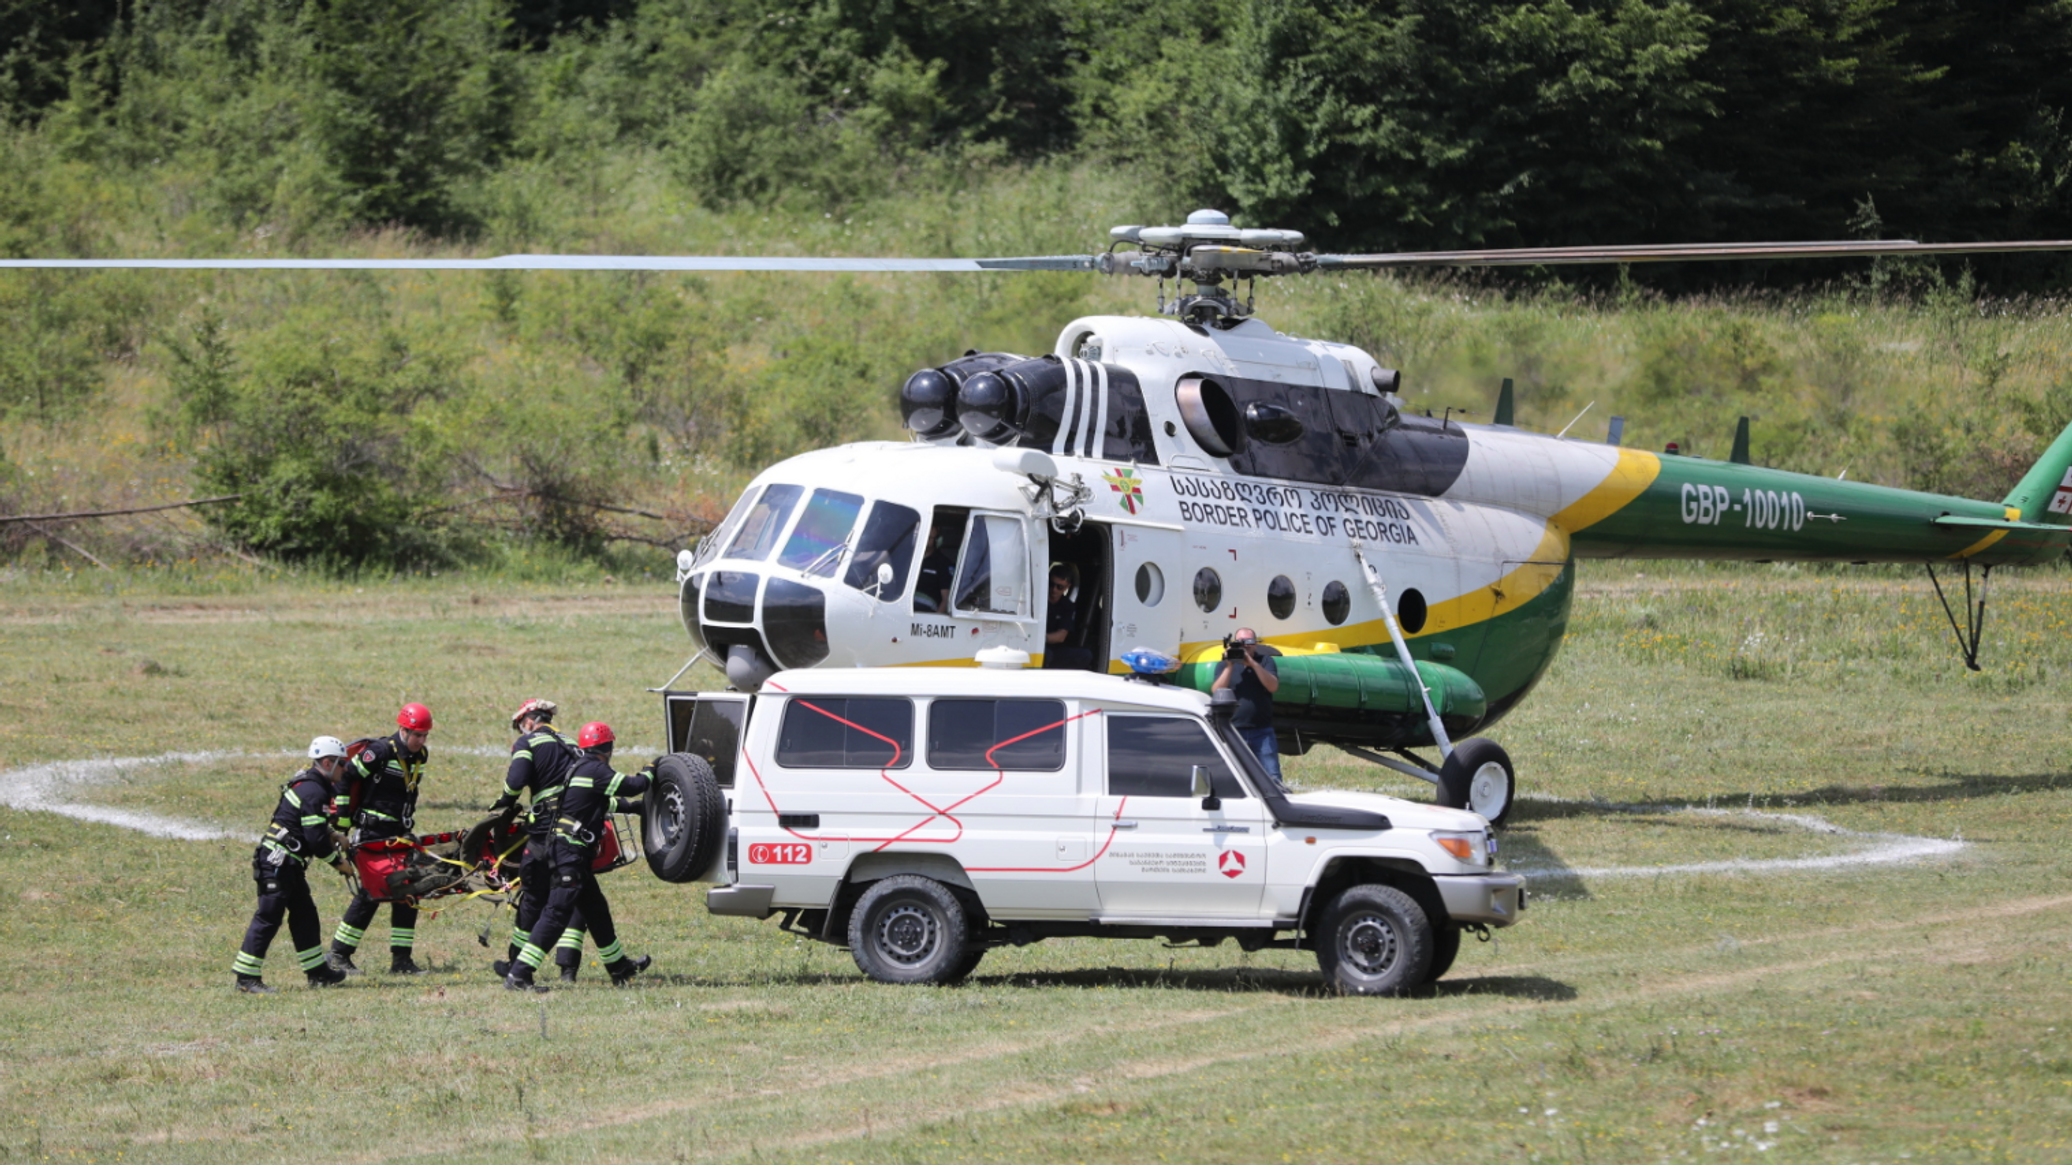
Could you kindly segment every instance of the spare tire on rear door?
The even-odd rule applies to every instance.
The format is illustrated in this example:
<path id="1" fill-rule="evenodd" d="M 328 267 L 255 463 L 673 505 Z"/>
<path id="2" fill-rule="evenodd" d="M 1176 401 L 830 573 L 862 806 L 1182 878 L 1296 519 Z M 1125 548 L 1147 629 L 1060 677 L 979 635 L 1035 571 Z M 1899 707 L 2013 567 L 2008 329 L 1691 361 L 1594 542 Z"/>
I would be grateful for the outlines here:
<path id="1" fill-rule="evenodd" d="M 720 854 L 726 827 L 726 808 L 722 792 L 706 760 L 692 754 L 676 753 L 660 758 L 655 765 L 653 785 L 646 797 L 643 845 L 651 869 L 660 879 L 670 882 L 692 882 L 712 869 Z"/>

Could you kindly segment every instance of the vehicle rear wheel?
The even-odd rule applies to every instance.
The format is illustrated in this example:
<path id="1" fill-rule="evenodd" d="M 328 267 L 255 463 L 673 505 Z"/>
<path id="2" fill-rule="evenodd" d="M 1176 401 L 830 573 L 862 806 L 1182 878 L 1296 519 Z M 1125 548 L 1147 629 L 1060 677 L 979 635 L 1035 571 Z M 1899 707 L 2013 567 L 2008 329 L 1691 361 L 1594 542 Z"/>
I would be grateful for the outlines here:
<path id="1" fill-rule="evenodd" d="M 1428 983 L 1436 981 L 1448 971 L 1455 961 L 1461 947 L 1462 931 L 1455 926 L 1436 929 L 1433 938 L 1431 961 L 1423 980 Z"/>
<path id="2" fill-rule="evenodd" d="M 1482 738 L 1472 738 L 1458 743 L 1442 765 L 1438 777 L 1438 802 L 1448 807 L 1469 809 L 1485 817 L 1493 827 L 1502 826 L 1511 810 L 1515 791 L 1515 772 L 1508 754 L 1495 742 Z"/>
<path id="3" fill-rule="evenodd" d="M 690 753 L 676 753 L 658 759 L 643 816 L 643 847 L 650 867 L 661 880 L 680 883 L 692 881 L 712 869 L 719 855 L 726 827 L 725 799 L 706 760 Z"/>
<path id="4" fill-rule="evenodd" d="M 968 930 L 964 908 L 947 886 L 919 875 L 897 875 L 872 882 L 851 912 L 847 935 L 854 962 L 869 978 L 886 983 L 944 983 L 954 981 L 971 952 L 967 948 Z"/>
<path id="5" fill-rule="evenodd" d="M 1342 993 L 1358 995 L 1394 995 L 1426 982 L 1435 944 L 1434 930 L 1422 908 L 1407 894 L 1389 885 L 1363 884 L 1346 888 L 1328 905 L 1321 919 L 1316 947 L 1317 961 L 1327 981 Z"/>

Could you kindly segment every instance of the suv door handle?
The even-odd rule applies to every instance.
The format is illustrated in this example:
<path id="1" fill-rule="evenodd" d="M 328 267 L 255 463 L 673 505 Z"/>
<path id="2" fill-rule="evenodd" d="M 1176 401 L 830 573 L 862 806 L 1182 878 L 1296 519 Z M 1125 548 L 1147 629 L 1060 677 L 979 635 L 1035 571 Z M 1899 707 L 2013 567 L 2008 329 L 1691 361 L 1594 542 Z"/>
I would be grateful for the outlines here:
<path id="1" fill-rule="evenodd" d="M 1111 822 L 1111 828 L 1119 830 L 1126 829 L 1135 829 L 1139 827 L 1139 822 L 1132 820 L 1130 821 L 1115 821 Z"/>

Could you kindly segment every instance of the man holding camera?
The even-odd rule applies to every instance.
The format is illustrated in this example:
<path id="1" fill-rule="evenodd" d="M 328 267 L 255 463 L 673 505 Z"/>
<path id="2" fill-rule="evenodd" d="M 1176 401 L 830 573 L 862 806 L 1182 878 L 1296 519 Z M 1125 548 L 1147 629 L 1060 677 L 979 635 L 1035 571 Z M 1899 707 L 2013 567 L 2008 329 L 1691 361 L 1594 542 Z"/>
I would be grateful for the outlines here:
<path id="1" fill-rule="evenodd" d="M 1225 658 L 1212 685 L 1211 692 L 1228 688 L 1236 692 L 1237 706 L 1232 721 L 1240 736 L 1257 756 L 1262 766 L 1277 783 L 1283 783 L 1273 722 L 1272 699 L 1280 684 L 1271 646 L 1259 645 L 1254 629 L 1240 628 L 1225 640 Z"/>

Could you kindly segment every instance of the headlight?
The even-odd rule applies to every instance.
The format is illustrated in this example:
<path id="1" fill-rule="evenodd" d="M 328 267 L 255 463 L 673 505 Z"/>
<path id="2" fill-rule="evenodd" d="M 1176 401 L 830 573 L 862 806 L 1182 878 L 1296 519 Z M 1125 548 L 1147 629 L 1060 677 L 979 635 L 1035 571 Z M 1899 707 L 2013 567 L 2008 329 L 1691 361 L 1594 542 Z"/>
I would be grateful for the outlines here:
<path id="1" fill-rule="evenodd" d="M 1460 862 L 1476 865 L 1487 865 L 1490 861 L 1491 846 L 1488 833 L 1481 831 L 1468 832 L 1436 832 L 1431 836 L 1439 846 Z"/>

